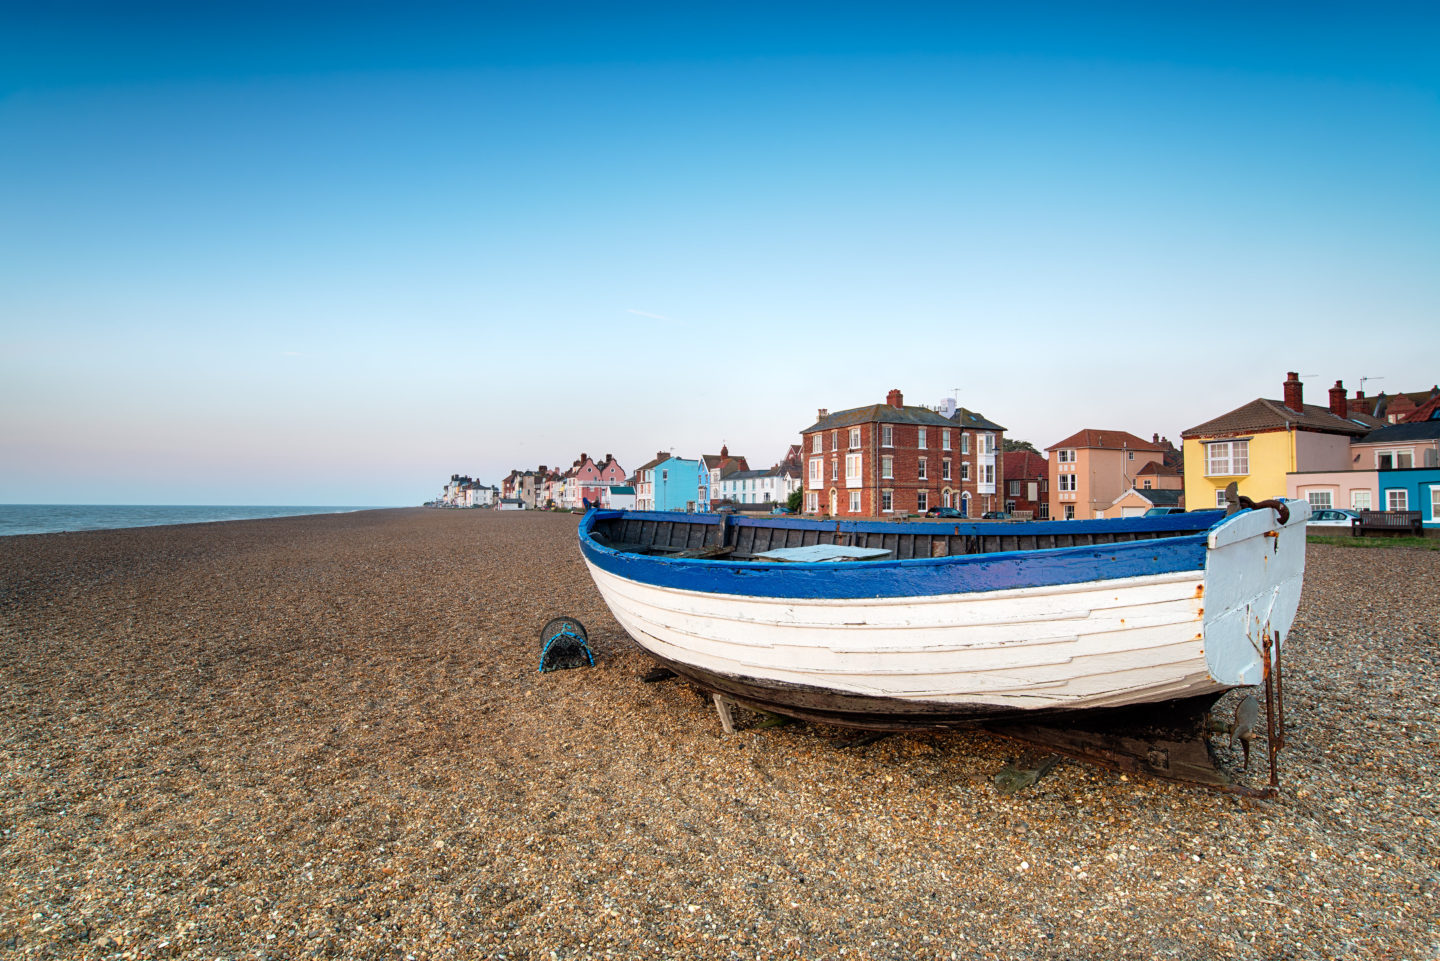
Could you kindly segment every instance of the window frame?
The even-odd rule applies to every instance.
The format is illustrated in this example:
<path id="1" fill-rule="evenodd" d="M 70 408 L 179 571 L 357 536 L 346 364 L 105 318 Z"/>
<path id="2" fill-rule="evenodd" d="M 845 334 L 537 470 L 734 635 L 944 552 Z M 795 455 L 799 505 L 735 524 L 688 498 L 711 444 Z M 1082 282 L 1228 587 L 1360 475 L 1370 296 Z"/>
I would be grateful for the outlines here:
<path id="1" fill-rule="evenodd" d="M 1208 442 L 1204 442 L 1205 477 L 1240 477 L 1249 475 L 1248 450 L 1249 438 Z"/>

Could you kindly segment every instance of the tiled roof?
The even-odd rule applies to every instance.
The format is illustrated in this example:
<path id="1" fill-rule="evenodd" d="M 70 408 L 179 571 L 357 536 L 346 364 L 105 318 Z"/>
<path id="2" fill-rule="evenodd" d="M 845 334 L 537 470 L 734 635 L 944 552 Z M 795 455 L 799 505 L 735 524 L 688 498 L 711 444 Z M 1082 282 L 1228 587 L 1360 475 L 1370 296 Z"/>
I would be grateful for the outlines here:
<path id="1" fill-rule="evenodd" d="M 1137 476 L 1142 475 L 1177 476 L 1181 475 L 1182 471 L 1174 467 L 1166 465 L 1161 462 L 1149 462 L 1138 471 L 1136 472 Z"/>
<path id="2" fill-rule="evenodd" d="M 981 414 L 961 407 L 951 416 L 950 421 L 960 424 L 961 428 L 1003 432 L 1005 428 L 987 419 Z"/>
<path id="3" fill-rule="evenodd" d="M 703 467 L 707 471 L 720 468 L 724 477 L 726 471 L 735 469 L 748 470 L 748 464 L 746 458 L 742 456 L 736 456 L 716 454 L 712 455 L 702 455 L 700 459 Z"/>
<path id="4" fill-rule="evenodd" d="M 1183 490 L 1167 489 L 1137 489 L 1134 491 L 1155 506 L 1166 507 L 1178 506 L 1183 496 Z"/>
<path id="5" fill-rule="evenodd" d="M 933 425 L 943 427 L 955 426 L 951 420 L 928 408 L 911 406 L 896 407 L 881 403 L 832 413 L 800 432 L 806 434 L 819 430 L 840 429 L 867 423 L 879 423 Z"/>
<path id="6" fill-rule="evenodd" d="M 1028 451 L 1010 451 L 1001 453 L 1002 461 L 1002 472 L 1005 480 L 1048 477 L 1048 460 L 1042 455 Z"/>
<path id="7" fill-rule="evenodd" d="M 637 474 L 641 471 L 649 470 L 672 458 L 669 453 L 657 457 L 637 468 Z"/>
<path id="8" fill-rule="evenodd" d="M 1182 439 L 1229 435 L 1253 431 L 1289 429 L 1303 429 L 1354 436 L 1366 433 L 1368 428 L 1348 419 L 1338 417 L 1327 408 L 1305 403 L 1303 412 L 1295 412 L 1280 401 L 1259 398 L 1218 417 L 1181 432 Z"/>
<path id="9" fill-rule="evenodd" d="M 1406 415 L 1403 423 L 1414 423 L 1440 419 L 1440 392 L 1414 410 Z"/>
<path id="10" fill-rule="evenodd" d="M 1063 448 L 1094 448 L 1118 450 L 1124 449 L 1150 451 L 1162 453 L 1167 449 L 1163 446 L 1143 439 L 1124 431 L 1110 430 L 1084 429 L 1046 448 L 1047 451 Z"/>
<path id="11" fill-rule="evenodd" d="M 1371 432 L 1357 439 L 1354 443 L 1393 443 L 1440 439 L 1440 420 L 1413 422 L 1407 422 L 1388 426 Z"/>

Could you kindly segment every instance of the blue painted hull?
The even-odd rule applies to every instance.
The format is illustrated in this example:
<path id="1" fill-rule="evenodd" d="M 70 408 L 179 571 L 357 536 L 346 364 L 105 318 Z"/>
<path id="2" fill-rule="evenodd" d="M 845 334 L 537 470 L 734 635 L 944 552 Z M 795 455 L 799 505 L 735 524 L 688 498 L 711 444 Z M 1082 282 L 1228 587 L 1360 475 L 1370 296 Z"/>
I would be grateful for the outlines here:
<path id="1" fill-rule="evenodd" d="M 659 587 L 752 597 L 821 599 L 918 597 L 1069 584 L 1204 569 L 1208 530 L 1225 519 L 1221 511 L 1107 521 L 1031 522 L 1021 524 L 949 523 L 822 522 L 797 519 L 730 519 L 738 525 L 787 530 L 813 530 L 842 536 L 900 530 L 907 534 L 999 536 L 1008 528 L 1042 538 L 1053 532 L 1073 537 L 1097 530 L 1128 535 L 1140 531 L 1166 535 L 1155 539 L 1097 545 L 899 560 L 775 564 L 761 561 L 710 560 L 644 555 L 605 546 L 592 536 L 598 522 L 622 517 L 664 523 L 679 518 L 688 523 L 720 523 L 718 515 L 642 512 L 591 511 L 578 528 L 582 554 L 590 564 L 615 576 Z"/>

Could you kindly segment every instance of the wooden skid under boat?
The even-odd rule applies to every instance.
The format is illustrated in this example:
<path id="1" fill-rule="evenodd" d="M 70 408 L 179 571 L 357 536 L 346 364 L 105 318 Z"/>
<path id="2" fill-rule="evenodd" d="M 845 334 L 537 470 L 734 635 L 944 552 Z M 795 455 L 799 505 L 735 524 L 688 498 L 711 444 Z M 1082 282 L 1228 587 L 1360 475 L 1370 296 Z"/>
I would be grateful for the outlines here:
<path id="1" fill-rule="evenodd" d="M 1041 719 L 1141 705 L 1212 699 L 1231 687 L 1258 684 L 1267 676 L 1264 638 L 1288 634 L 1302 586 L 1308 504 L 1292 501 L 1286 523 L 1269 506 L 1226 515 L 1218 511 L 1107 521 L 988 523 L 962 522 L 843 522 L 664 512 L 590 511 L 578 528 L 582 554 L 610 610 L 636 642 L 673 670 L 735 700 L 781 714 L 862 728 L 939 727 Z M 818 551 L 821 557 L 874 559 L 798 560 Z"/>

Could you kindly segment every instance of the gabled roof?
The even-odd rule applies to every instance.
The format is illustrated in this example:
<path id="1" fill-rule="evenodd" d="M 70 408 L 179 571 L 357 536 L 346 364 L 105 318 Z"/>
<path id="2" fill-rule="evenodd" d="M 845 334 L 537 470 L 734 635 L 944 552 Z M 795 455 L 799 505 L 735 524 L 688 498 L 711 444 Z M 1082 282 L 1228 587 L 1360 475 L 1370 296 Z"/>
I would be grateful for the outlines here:
<path id="1" fill-rule="evenodd" d="M 1440 439 L 1440 419 L 1416 422 L 1404 422 L 1375 430 L 1355 440 L 1354 443 L 1370 444 L 1375 443 L 1397 443 Z"/>
<path id="2" fill-rule="evenodd" d="M 950 420 L 964 428 L 989 431 L 1003 432 L 1005 428 L 987 419 L 981 414 L 961 407 L 951 416 Z"/>
<path id="3" fill-rule="evenodd" d="M 1157 507 L 1177 507 L 1183 497 L 1183 491 L 1176 489 L 1147 489 L 1133 488 L 1123 492 L 1113 501 L 1112 505 L 1131 494 L 1135 494 Z"/>
<path id="4" fill-rule="evenodd" d="M 1091 448 L 1115 450 L 1139 450 L 1163 453 L 1167 448 L 1124 431 L 1093 429 L 1084 429 L 1044 449 L 1048 451 L 1064 448 Z"/>
<path id="5" fill-rule="evenodd" d="M 800 432 L 806 434 L 819 430 L 841 429 L 868 423 L 910 424 L 945 427 L 954 426 L 951 420 L 928 408 L 911 406 L 896 407 L 889 404 L 879 403 L 831 413 Z"/>
<path id="6" fill-rule="evenodd" d="M 1147 475 L 1172 476 L 1180 476 L 1182 471 L 1174 467 L 1166 465 L 1162 462 L 1155 462 L 1151 461 L 1145 465 L 1136 472 L 1136 476 Z"/>
<path id="7" fill-rule="evenodd" d="M 1040 478 L 1048 476 L 1048 460 L 1042 455 L 1029 451 L 1015 451 L 1001 452 L 1003 475 L 1006 480 L 1015 480 L 1027 478 Z"/>
<path id="8" fill-rule="evenodd" d="M 710 455 L 702 455 L 700 459 L 703 467 L 706 471 L 718 468 L 722 470 L 722 477 L 726 471 L 733 469 L 748 470 L 748 462 L 744 456 L 733 456 L 726 453 Z"/>
<path id="9" fill-rule="evenodd" d="M 1259 398 L 1218 417 L 1181 432 L 1182 438 L 1212 437 L 1259 431 L 1298 429 L 1355 436 L 1366 434 L 1368 428 L 1350 419 L 1338 417 L 1327 408 L 1308 404 L 1303 405 L 1303 412 L 1297 412 L 1280 401 Z"/>
<path id="10" fill-rule="evenodd" d="M 635 495 L 635 489 L 630 486 L 611 486 L 609 489 L 612 494 L 629 495 Z"/>
<path id="11" fill-rule="evenodd" d="M 670 453 L 665 453 L 647 462 L 637 469 L 637 476 L 640 471 L 650 470 L 667 460 L 671 459 Z"/>

